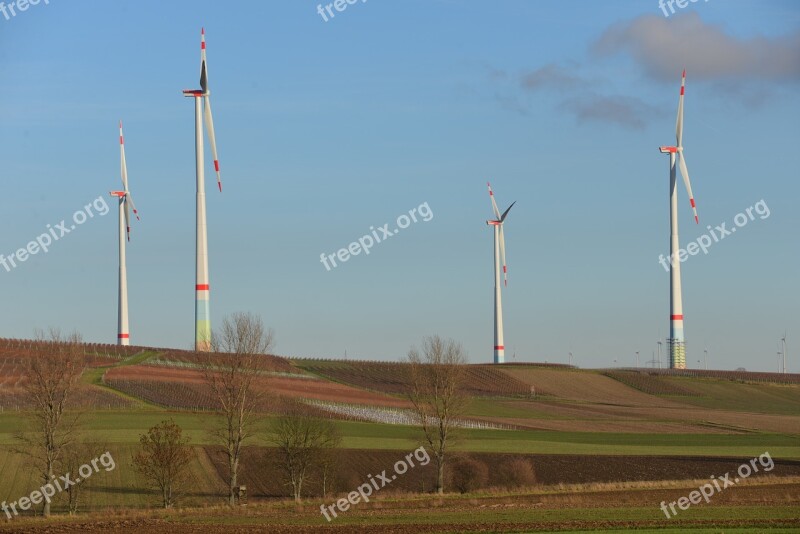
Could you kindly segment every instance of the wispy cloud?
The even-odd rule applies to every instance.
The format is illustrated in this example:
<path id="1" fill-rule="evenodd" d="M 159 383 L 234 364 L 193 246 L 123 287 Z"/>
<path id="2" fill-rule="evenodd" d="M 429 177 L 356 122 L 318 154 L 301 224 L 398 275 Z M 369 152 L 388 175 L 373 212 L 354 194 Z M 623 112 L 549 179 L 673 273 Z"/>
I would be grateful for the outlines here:
<path id="1" fill-rule="evenodd" d="M 521 78 L 521 85 L 524 89 L 532 91 L 543 89 L 566 90 L 572 89 L 585 84 L 584 80 L 569 70 L 565 67 L 552 63 L 525 74 Z"/>
<path id="2" fill-rule="evenodd" d="M 578 123 L 591 122 L 602 122 L 617 125 L 624 128 L 644 129 L 647 118 L 651 118 L 660 111 L 636 97 L 610 94 L 598 94 L 597 89 L 604 84 L 602 80 L 591 79 L 581 74 L 581 66 L 576 63 L 564 64 L 551 63 L 513 77 L 497 75 L 497 70 L 489 77 L 498 81 L 512 79 L 524 93 L 518 96 L 507 94 L 495 95 L 495 99 L 505 109 L 527 116 L 530 110 L 523 95 L 546 93 L 554 95 L 560 99 L 559 108 L 575 117 Z"/>
<path id="3" fill-rule="evenodd" d="M 707 83 L 721 99 L 750 107 L 758 107 L 770 101 L 778 84 L 795 84 L 800 81 L 800 31 L 781 36 L 740 38 L 730 34 L 720 27 L 704 22 L 695 11 L 668 18 L 649 14 L 611 26 L 587 49 L 594 62 L 617 56 L 628 56 L 645 77 L 658 83 L 675 83 L 684 67 L 693 80 Z M 489 67 L 488 78 L 503 90 L 495 94 L 495 99 L 503 108 L 522 115 L 531 114 L 528 95 L 550 95 L 556 99 L 558 109 L 574 116 L 579 123 L 600 122 L 638 130 L 644 129 L 647 123 L 664 114 L 664 110 L 630 94 L 615 94 L 612 80 L 586 76 L 587 69 L 574 60 L 558 63 L 552 63 L 515 75 Z"/>
<path id="4" fill-rule="evenodd" d="M 612 123 L 624 127 L 641 130 L 645 128 L 647 119 L 652 120 L 653 117 L 659 116 L 661 112 L 657 107 L 650 105 L 635 97 L 623 96 L 607 96 L 590 93 L 585 93 L 567 99 L 562 102 L 561 108 L 571 112 L 581 123 L 590 121 Z"/>
<path id="5" fill-rule="evenodd" d="M 597 58 L 624 53 L 631 57 L 649 77 L 659 81 L 673 81 L 682 68 L 687 68 L 695 79 L 717 82 L 751 80 L 774 81 L 800 81 L 800 31 L 777 37 L 760 36 L 749 38 L 738 38 L 725 32 L 722 28 L 704 22 L 695 11 L 666 19 L 655 15 L 647 15 L 610 27 L 591 47 L 591 51 Z"/>

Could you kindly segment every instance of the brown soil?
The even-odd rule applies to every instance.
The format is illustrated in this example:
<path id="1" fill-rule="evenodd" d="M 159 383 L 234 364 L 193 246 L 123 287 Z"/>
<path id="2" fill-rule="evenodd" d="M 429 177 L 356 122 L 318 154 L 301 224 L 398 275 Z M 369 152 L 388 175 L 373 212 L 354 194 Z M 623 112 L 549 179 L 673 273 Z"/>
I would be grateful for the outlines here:
<path id="1" fill-rule="evenodd" d="M 392 407 L 409 407 L 408 402 L 402 399 L 395 398 L 337 383 L 319 379 L 285 377 L 281 376 L 261 377 L 257 382 L 259 388 L 263 388 L 272 395 L 291 399 L 302 398 L 334 402 L 373 405 Z M 105 374 L 105 379 L 113 384 L 119 381 L 151 383 L 168 383 L 186 386 L 191 385 L 204 386 L 203 374 L 200 370 L 143 365 L 112 368 Z"/>
<path id="2" fill-rule="evenodd" d="M 503 478 L 502 465 L 514 459 L 522 458 L 532 462 L 537 484 L 549 485 L 707 479 L 711 476 L 721 476 L 728 472 L 732 473 L 749 458 L 682 457 L 662 456 L 604 456 L 478 453 L 467 455 L 489 466 L 488 487 L 504 487 L 510 483 Z M 411 451 L 359 450 L 346 449 L 341 451 L 333 480 L 334 487 L 340 490 L 352 489 L 383 470 L 393 473 L 393 465 Z M 275 454 L 271 449 L 251 447 L 245 449 L 242 462 L 247 465 L 258 466 L 242 475 L 240 482 L 247 485 L 251 499 L 284 497 L 287 492 L 280 469 L 274 463 Z M 418 465 L 397 478 L 386 491 L 419 492 L 430 491 L 435 481 L 434 462 L 424 466 Z M 775 467 L 770 473 L 783 477 L 800 476 L 800 461 L 775 460 Z M 216 468 L 220 480 L 224 480 L 227 467 L 221 448 L 205 447 L 206 452 Z M 319 483 L 311 482 L 307 487 L 309 495 L 322 494 Z M 763 474 L 754 474 L 751 479 L 757 478 Z"/>
<path id="3" fill-rule="evenodd" d="M 71 521 L 59 518 L 49 521 L 22 520 L 0 526 L 0 531 L 24 533 L 42 532 L 61 533 L 105 532 L 121 530 L 135 534 L 164 534 L 187 533 L 208 534 L 265 532 L 294 534 L 324 532 L 343 534 L 372 533 L 415 534 L 439 532 L 520 532 L 574 530 L 684 527 L 688 530 L 693 527 L 781 527 L 789 529 L 800 527 L 800 519 L 736 520 L 712 520 L 674 518 L 666 520 L 657 506 L 662 501 L 670 502 L 687 494 L 694 486 L 687 484 L 682 487 L 659 489 L 572 491 L 568 490 L 546 494 L 529 494 L 461 499 L 413 498 L 388 502 L 380 499 L 360 504 L 347 513 L 360 519 L 357 525 L 327 524 L 319 513 L 319 502 L 293 507 L 282 505 L 253 505 L 233 510 L 219 508 L 170 512 L 129 512 L 110 519 L 106 513 Z M 769 504 L 790 507 L 800 501 L 800 484 L 777 482 L 773 484 L 746 486 L 716 495 L 709 506 L 726 505 L 758 505 Z M 613 508 L 628 506 L 652 506 L 652 519 L 637 521 L 576 519 L 555 522 L 538 519 L 544 510 L 571 508 Z M 529 521 L 479 521 L 483 510 L 522 512 L 531 516 Z M 415 514 L 402 525 L 381 525 L 381 521 L 404 514 Z M 452 523 L 440 521 L 427 523 L 424 518 L 439 513 L 459 518 Z M 213 524 L 223 522 L 222 516 L 230 516 L 231 524 Z M 304 520 L 306 525 L 286 525 Z"/>

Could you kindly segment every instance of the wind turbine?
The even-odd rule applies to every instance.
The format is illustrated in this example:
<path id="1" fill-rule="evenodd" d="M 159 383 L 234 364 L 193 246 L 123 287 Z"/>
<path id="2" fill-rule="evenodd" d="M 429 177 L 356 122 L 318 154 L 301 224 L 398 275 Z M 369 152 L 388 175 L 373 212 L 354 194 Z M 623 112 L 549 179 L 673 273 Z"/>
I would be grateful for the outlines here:
<path id="1" fill-rule="evenodd" d="M 501 216 L 498 209 L 490 183 L 487 182 L 488 189 L 494 214 L 496 219 L 486 221 L 487 225 L 494 226 L 494 275 L 495 280 L 494 285 L 495 290 L 494 299 L 494 363 L 504 363 L 504 344 L 501 291 L 500 278 L 500 267 L 502 258 L 502 270 L 504 281 L 504 285 L 507 286 L 507 269 L 505 255 L 505 248 L 503 227 L 505 219 L 515 202 L 510 205 Z"/>
<path id="2" fill-rule="evenodd" d="M 201 29 L 201 61 L 200 90 L 183 90 L 184 97 L 194 97 L 195 107 L 195 135 L 197 192 L 196 197 L 196 253 L 195 318 L 195 351 L 209 351 L 211 347 L 211 328 L 209 298 L 210 290 L 208 270 L 207 231 L 205 195 L 203 121 L 209 138 L 219 190 L 222 191 L 220 171 L 214 132 L 207 72 L 205 32 Z"/>
<path id="3" fill-rule="evenodd" d="M 111 191 L 110 195 L 118 198 L 119 208 L 119 276 L 118 299 L 118 324 L 117 345 L 129 346 L 130 340 L 128 318 L 127 275 L 126 264 L 126 240 L 130 241 L 130 209 L 139 221 L 139 216 L 129 190 L 122 124 L 120 120 L 119 125 L 119 138 L 120 146 L 122 191 Z"/>
<path id="4" fill-rule="evenodd" d="M 667 341 L 670 353 L 670 368 L 677 369 L 686 369 L 686 352 L 685 345 L 679 253 L 677 183 L 676 159 L 680 168 L 694 214 L 695 221 L 699 224 L 696 206 L 692 191 L 682 146 L 684 101 L 686 69 L 683 69 L 676 125 L 676 146 L 660 146 L 660 152 L 669 154 L 670 174 L 670 226 L 671 230 L 670 283 L 671 292 L 670 305 L 670 337 Z"/>
<path id="5" fill-rule="evenodd" d="M 783 358 L 783 373 L 786 374 L 787 372 L 787 367 L 786 363 L 787 355 L 786 340 L 787 336 L 786 335 L 786 330 L 785 333 L 782 339 L 781 339 L 783 346 L 783 352 L 782 350 Z"/>

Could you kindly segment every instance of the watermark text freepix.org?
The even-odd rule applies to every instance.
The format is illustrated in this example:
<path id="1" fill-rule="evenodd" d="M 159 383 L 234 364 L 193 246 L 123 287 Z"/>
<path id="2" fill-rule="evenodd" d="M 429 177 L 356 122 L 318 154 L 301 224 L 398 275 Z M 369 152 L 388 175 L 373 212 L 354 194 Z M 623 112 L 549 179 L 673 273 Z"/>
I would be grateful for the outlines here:
<path id="1" fill-rule="evenodd" d="M 331 19 L 335 18 L 334 10 L 341 13 L 350 5 L 357 3 L 359 0 L 335 0 L 335 1 L 324 6 L 324 10 L 322 4 L 318 4 L 317 9 L 318 14 L 323 18 L 324 22 L 328 22 L 329 18 Z M 364 4 L 368 0 L 360 0 Z"/>
<path id="2" fill-rule="evenodd" d="M 687 245 L 685 249 L 682 248 L 678 250 L 678 256 L 667 255 L 667 257 L 660 253 L 658 261 L 666 271 L 670 271 L 670 265 L 675 266 L 677 261 L 684 262 L 689 256 L 693 256 L 698 254 L 701 249 L 704 254 L 708 254 L 708 250 L 711 245 L 720 241 L 736 232 L 738 228 L 744 227 L 751 221 L 755 220 L 754 211 L 762 221 L 769 217 L 771 213 L 769 208 L 763 198 L 753 206 L 749 207 L 743 212 L 736 215 L 733 220 L 735 226 L 728 229 L 725 222 L 712 229 L 711 225 L 707 226 L 709 233 L 702 235 Z"/>
<path id="3" fill-rule="evenodd" d="M 24 12 L 28 10 L 30 6 L 34 6 L 39 4 L 42 1 L 49 6 L 50 0 L 15 0 L 15 1 L 6 3 L 5 1 L 0 1 L 0 10 L 6 21 L 10 20 L 20 12 Z"/>
<path id="4" fill-rule="evenodd" d="M 726 473 L 721 477 L 711 476 L 711 483 L 707 483 L 701 486 L 697 490 L 690 492 L 688 497 L 683 497 L 668 504 L 663 500 L 660 507 L 668 519 L 673 517 L 678 513 L 675 509 L 676 504 L 681 510 L 687 510 L 693 504 L 699 504 L 703 499 L 707 504 L 710 500 L 710 497 L 738 483 L 752 474 L 759 472 L 759 463 L 765 472 L 770 472 L 774 467 L 774 462 L 767 451 L 758 457 L 751 459 L 749 463 L 745 463 L 739 466 L 737 473 L 741 478 L 735 477 L 734 480 L 730 480 L 731 473 Z M 668 506 L 672 514 L 671 516 L 668 510 Z"/>
<path id="5" fill-rule="evenodd" d="M 675 13 L 675 9 L 673 6 L 674 3 L 677 7 L 682 9 L 687 7 L 691 3 L 695 3 L 700 0 L 659 0 L 658 5 L 665 17 L 669 17 L 669 15 Z M 667 12 L 667 7 L 669 7 L 670 13 Z M 708 0 L 704 1 L 708 3 Z"/>
<path id="6" fill-rule="evenodd" d="M 44 500 L 49 504 L 55 495 L 89 478 L 100 470 L 98 463 L 104 468 L 106 472 L 114 470 L 116 466 L 115 462 L 110 452 L 106 452 L 89 462 L 80 466 L 78 470 L 79 477 L 72 479 L 70 472 L 57 478 L 52 474 L 50 482 L 33 491 L 26 497 L 22 497 L 17 501 L 8 504 L 4 501 L 0 504 L 0 508 L 7 515 L 8 519 L 12 519 L 12 510 L 14 516 L 19 515 L 17 507 L 22 511 L 30 510 L 31 506 L 41 504 Z"/>
<path id="7" fill-rule="evenodd" d="M 375 476 L 368 475 L 368 481 L 360 485 L 357 490 L 348 493 L 347 498 L 340 498 L 334 504 L 328 505 L 322 504 L 320 507 L 320 513 L 326 518 L 328 522 L 337 517 L 336 508 L 340 512 L 344 512 L 361 501 L 365 502 L 369 502 L 369 498 L 374 491 L 378 491 L 397 479 L 397 475 L 402 475 L 408 471 L 409 467 L 415 467 L 414 459 L 422 466 L 428 465 L 431 459 L 428 453 L 424 447 L 420 446 L 419 448 L 406 455 L 405 458 L 398 461 L 393 466 L 394 472 L 391 476 L 387 475 L 386 470 Z"/>
<path id="8" fill-rule="evenodd" d="M 342 263 L 348 261 L 350 257 L 359 255 L 362 251 L 367 255 L 375 244 L 380 243 L 397 234 L 403 229 L 407 228 L 413 223 L 418 222 L 417 214 L 424 223 L 430 221 L 434 215 L 427 202 L 425 202 L 416 208 L 412 208 L 407 215 L 403 214 L 396 218 L 396 222 L 397 228 L 389 229 L 390 223 L 387 223 L 376 229 L 373 225 L 370 228 L 371 233 L 363 236 L 356 241 L 352 242 L 345 248 L 340 249 L 334 254 L 329 254 L 321 253 L 320 257 L 320 261 L 325 267 L 328 272 L 337 266 L 337 259 Z"/>
<path id="9" fill-rule="evenodd" d="M 41 252 L 47 253 L 51 245 L 84 223 L 89 219 L 94 217 L 96 211 L 98 215 L 103 216 L 109 212 L 109 207 L 104 197 L 100 196 L 92 202 L 84 206 L 84 208 L 75 212 L 72 217 L 72 224 L 68 229 L 66 219 L 53 226 L 47 224 L 47 231 L 28 243 L 26 247 L 19 249 L 7 257 L 0 253 L 0 265 L 8 272 L 17 267 L 17 263 L 25 262 L 28 258 Z"/>

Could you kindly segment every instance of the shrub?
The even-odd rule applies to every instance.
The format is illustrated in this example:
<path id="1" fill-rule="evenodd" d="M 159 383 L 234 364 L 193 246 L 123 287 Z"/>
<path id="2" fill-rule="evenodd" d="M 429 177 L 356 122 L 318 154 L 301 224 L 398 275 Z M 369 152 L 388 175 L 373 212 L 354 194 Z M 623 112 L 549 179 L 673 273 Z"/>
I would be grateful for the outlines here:
<path id="1" fill-rule="evenodd" d="M 483 487 L 487 484 L 489 475 L 488 468 L 486 464 L 474 458 L 464 457 L 466 458 L 457 458 L 452 460 L 449 467 L 450 471 L 450 484 L 461 493 L 467 493 Z"/>
<path id="2" fill-rule="evenodd" d="M 503 483 L 502 485 L 508 487 L 521 487 L 534 485 L 536 481 L 535 472 L 532 462 L 525 458 L 517 457 L 504 460 L 498 467 L 498 474 Z"/>

